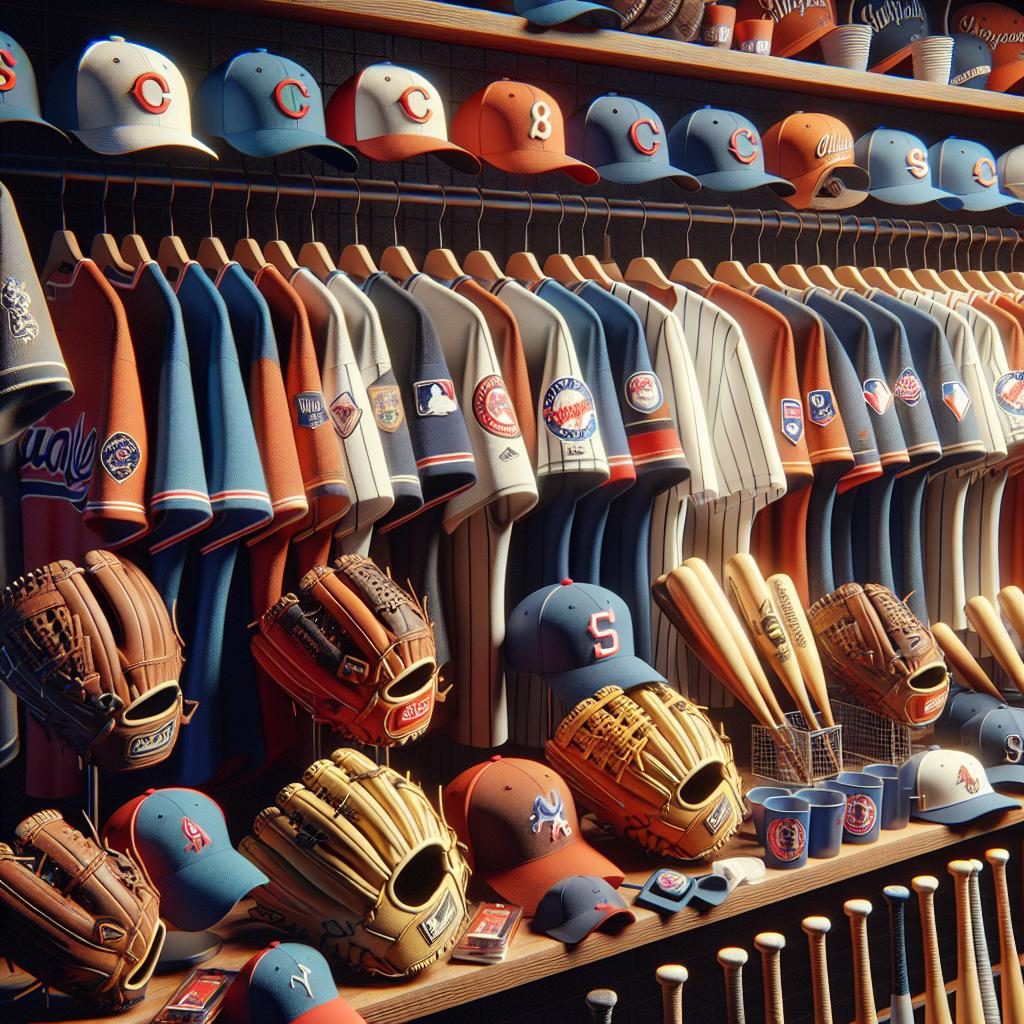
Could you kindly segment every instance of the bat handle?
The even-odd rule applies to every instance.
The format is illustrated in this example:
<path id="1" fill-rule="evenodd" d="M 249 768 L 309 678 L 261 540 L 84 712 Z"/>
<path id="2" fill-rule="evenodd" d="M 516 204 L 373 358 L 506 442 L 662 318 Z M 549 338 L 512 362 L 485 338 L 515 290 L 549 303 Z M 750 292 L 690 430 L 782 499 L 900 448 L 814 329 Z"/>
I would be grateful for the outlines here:
<path id="1" fill-rule="evenodd" d="M 827 917 L 811 916 L 802 920 L 802 928 L 807 935 L 812 969 L 812 991 L 814 1018 L 814 1024 L 833 1024 L 827 958 L 826 937 L 831 929 L 831 922 Z"/>
<path id="2" fill-rule="evenodd" d="M 688 978 L 688 971 L 684 966 L 676 964 L 667 964 L 658 968 L 656 972 L 656 978 L 661 988 L 663 1009 L 663 1024 L 683 1024 L 683 987 Z"/>
<path id="3" fill-rule="evenodd" d="M 925 1024 L 953 1024 L 950 1012 L 941 965 L 934 909 L 934 894 L 940 884 L 935 876 L 923 875 L 914 877 L 911 884 L 918 897 L 924 955 L 926 988 L 926 1007 Z"/>
<path id="4" fill-rule="evenodd" d="M 1006 865 L 1010 858 L 1008 851 L 1000 847 L 986 851 L 985 858 L 992 867 L 996 896 L 996 903 L 1000 934 L 1001 986 L 1003 1013 L 1007 1021 L 1024 1020 L 1024 983 L 1013 929 L 1012 916 L 1007 882 Z"/>
<path id="5" fill-rule="evenodd" d="M 727 1024 L 745 1024 L 745 1017 L 742 970 L 748 959 L 747 951 L 737 947 L 726 947 L 718 951 L 717 959 L 723 969 L 725 981 L 727 1016 Z"/>
<path id="6" fill-rule="evenodd" d="M 969 892 L 971 909 L 972 931 L 976 964 L 983 1007 L 986 1024 L 1000 1024 L 1000 1014 L 995 989 L 994 978 L 985 930 L 980 891 L 980 874 L 983 869 L 983 863 L 976 859 L 971 859 L 973 870 L 969 880 Z"/>
<path id="7" fill-rule="evenodd" d="M 853 899 L 844 903 L 844 911 L 850 920 L 854 964 L 855 996 L 855 1010 L 856 1024 L 877 1024 L 877 1016 L 874 1000 L 867 927 L 867 919 L 873 909 L 872 904 L 866 900 Z"/>
<path id="8" fill-rule="evenodd" d="M 614 1008 L 617 1003 L 617 994 L 611 989 L 595 989 L 587 993 L 586 1004 L 590 1012 L 593 1024 L 612 1024 L 612 1017 Z"/>
<path id="9" fill-rule="evenodd" d="M 890 1018 L 893 1024 L 914 1024 L 914 1015 L 910 992 L 907 958 L 905 927 L 905 906 L 911 897 L 910 890 L 903 886 L 894 885 L 885 887 L 882 894 L 889 907 L 891 979 L 890 983 L 891 1001 Z"/>
<path id="10" fill-rule="evenodd" d="M 958 954 L 958 976 L 956 992 L 957 1024 L 986 1024 L 980 989 L 974 946 L 970 901 L 970 878 L 974 867 L 969 860 L 954 860 L 948 864 L 948 870 L 954 879 L 956 898 L 957 950 Z"/>
<path id="11" fill-rule="evenodd" d="M 781 952 L 785 945 L 785 937 L 775 932 L 763 932 L 755 936 L 754 945 L 760 951 L 762 959 L 764 997 L 764 1024 L 784 1024 L 784 1011 L 781 972 Z"/>

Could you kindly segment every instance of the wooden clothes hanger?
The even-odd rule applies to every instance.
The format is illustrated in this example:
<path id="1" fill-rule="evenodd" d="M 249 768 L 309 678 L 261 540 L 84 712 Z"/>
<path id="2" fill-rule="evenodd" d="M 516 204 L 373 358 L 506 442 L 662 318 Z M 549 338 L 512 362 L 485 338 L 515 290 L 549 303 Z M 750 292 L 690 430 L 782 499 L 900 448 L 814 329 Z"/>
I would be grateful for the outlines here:
<path id="1" fill-rule="evenodd" d="M 244 227 L 244 236 L 237 240 L 232 253 L 232 259 L 239 264 L 250 274 L 255 275 L 268 265 L 258 244 L 251 234 L 250 225 L 250 206 L 252 190 L 252 182 L 245 167 L 245 162 L 243 158 L 243 170 L 246 174 L 247 187 L 245 204 L 243 209 Z"/>
<path id="2" fill-rule="evenodd" d="M 74 232 L 68 229 L 67 225 L 65 204 L 66 176 L 62 161 L 61 168 L 60 211 L 61 215 L 61 228 L 53 234 L 44 266 L 40 278 L 44 284 L 54 273 L 69 273 L 84 257 Z"/>
<path id="3" fill-rule="evenodd" d="M 866 294 L 871 287 L 857 266 L 857 248 L 862 232 L 862 224 L 859 217 L 853 217 L 856 227 L 851 256 L 851 263 L 846 265 L 837 265 L 835 275 L 841 286 L 852 289 L 861 294 Z M 837 237 L 837 264 L 841 263 L 838 255 L 839 249 L 839 241 Z"/>
<path id="4" fill-rule="evenodd" d="M 511 254 L 505 264 L 505 272 L 508 277 L 526 282 L 536 282 L 542 280 L 545 276 L 534 254 L 529 251 L 529 231 L 534 212 L 534 205 L 532 195 L 528 192 L 523 192 L 529 202 L 529 211 L 528 218 L 524 227 L 524 250 Z"/>
<path id="5" fill-rule="evenodd" d="M 1000 252 L 1004 242 L 1003 228 L 999 228 L 996 247 L 993 259 L 994 269 L 988 271 L 987 276 L 999 292 L 1015 296 L 1019 291 L 1004 271 L 998 268 Z M 985 241 L 982 248 L 983 252 L 988 240 L 988 227 L 985 226 Z"/>
<path id="6" fill-rule="evenodd" d="M 812 283 L 827 290 L 834 291 L 842 287 L 832 268 L 821 262 L 820 247 L 823 226 L 822 215 L 818 212 L 819 231 L 816 241 L 815 248 L 817 262 L 807 270 L 807 275 Z M 836 236 L 834 264 L 838 264 L 839 239 L 843 228 L 843 217 L 836 213 Z"/>
<path id="7" fill-rule="evenodd" d="M 132 159 L 133 177 L 133 185 L 130 203 L 131 221 L 131 232 L 122 238 L 120 252 L 124 262 L 136 268 L 143 263 L 152 261 L 152 259 L 145 241 L 137 231 L 136 203 L 138 188 L 138 178 L 135 168 L 134 159 Z"/>
<path id="8" fill-rule="evenodd" d="M 779 276 L 772 265 L 762 261 L 760 243 L 762 237 L 759 231 L 757 251 L 758 261 L 747 267 L 747 272 L 750 278 L 758 284 L 766 286 L 778 291 L 784 290 L 785 284 Z M 778 254 L 778 243 L 784 224 L 783 215 L 778 211 L 773 211 L 777 219 L 777 226 L 773 242 L 773 250 L 776 258 Z M 761 212 L 762 232 L 764 223 L 764 216 Z"/>
<path id="9" fill-rule="evenodd" d="M 684 236 L 684 257 L 676 262 L 668 276 L 672 282 L 689 286 L 695 289 L 702 291 L 717 283 L 708 271 L 701 259 L 690 256 L 690 233 L 692 229 L 693 219 L 691 207 L 687 203 L 687 226 Z"/>
<path id="10" fill-rule="evenodd" d="M 878 289 L 892 296 L 896 296 L 900 288 L 892 279 L 887 271 L 877 264 L 876 248 L 879 235 L 880 221 L 876 217 L 873 221 L 872 254 L 873 265 L 863 269 L 863 277 L 870 287 Z M 892 240 L 895 234 L 895 225 L 891 220 L 887 222 L 892 230 L 890 236 L 888 248 L 890 267 L 891 263 Z"/>
<path id="11" fill-rule="evenodd" d="M 803 214 L 796 212 L 799 229 L 794 244 L 794 251 L 793 262 L 782 266 L 777 273 L 779 277 L 788 287 L 804 290 L 814 287 L 814 283 L 808 276 L 805 268 L 799 261 L 799 246 L 805 229 Z"/>
<path id="12" fill-rule="evenodd" d="M 393 244 L 385 249 L 380 260 L 380 268 L 398 280 L 404 281 L 418 273 L 418 269 L 408 249 L 403 245 L 399 244 L 397 219 L 401 208 L 402 198 L 401 191 L 398 181 L 393 181 L 396 197 L 396 204 L 393 213 Z"/>
<path id="13" fill-rule="evenodd" d="M 299 266 L 287 242 L 282 239 L 279 225 L 278 212 L 280 196 L 280 184 L 275 164 L 273 173 L 275 181 L 275 194 L 273 210 L 274 237 L 265 244 L 263 251 L 265 260 L 274 266 L 288 279 L 298 270 Z"/>
<path id="14" fill-rule="evenodd" d="M 463 262 L 463 268 L 467 274 L 484 281 L 495 281 L 503 279 L 505 276 L 491 252 L 483 248 L 482 239 L 482 222 L 485 206 L 481 188 L 477 187 L 479 205 L 476 223 L 476 248 L 468 254 Z"/>
<path id="15" fill-rule="evenodd" d="M 438 221 L 438 247 L 429 251 L 425 257 L 423 266 L 424 272 L 436 278 L 447 281 L 451 281 L 463 276 L 463 271 L 453 251 L 443 246 L 443 223 L 447 210 L 447 197 L 444 185 L 440 186 L 442 197 L 442 208 Z"/>
<path id="16" fill-rule="evenodd" d="M 90 257 L 99 267 L 104 272 L 111 270 L 130 277 L 136 268 L 128 263 L 122 258 L 113 235 L 108 232 L 107 209 L 107 202 L 109 190 L 109 179 L 104 161 L 103 192 L 101 202 L 102 230 L 94 237 L 90 250 Z"/>
<path id="17" fill-rule="evenodd" d="M 360 282 L 379 272 L 378 268 L 371 255 L 368 248 L 359 242 L 359 214 L 362 201 L 361 185 L 358 179 L 352 178 L 357 194 L 357 200 L 353 215 L 353 223 L 354 241 L 345 247 L 339 255 L 338 268 L 346 273 L 355 280 Z"/>
<path id="18" fill-rule="evenodd" d="M 190 260 L 182 240 L 175 234 L 173 206 L 176 190 L 176 184 L 173 174 L 168 166 L 170 177 L 170 196 L 167 206 L 169 225 L 169 232 L 159 243 L 157 255 L 157 261 L 166 278 L 172 282 L 176 281 Z"/>
<path id="19" fill-rule="evenodd" d="M 643 200 L 639 200 L 643 213 L 643 218 L 640 237 L 640 256 L 633 258 L 627 267 L 625 273 L 626 282 L 636 283 L 664 291 L 673 291 L 673 282 L 669 280 L 655 260 L 645 255 L 645 236 L 648 219 L 647 207 Z"/>
<path id="20" fill-rule="evenodd" d="M 562 196 L 559 192 L 557 196 L 560 206 L 560 214 L 556 229 L 556 239 L 557 251 L 547 257 L 543 269 L 545 276 L 552 278 L 568 286 L 581 283 L 584 279 L 569 256 L 562 251 L 561 230 L 565 215 L 565 204 Z"/>
<path id="21" fill-rule="evenodd" d="M 623 282 L 625 278 L 617 264 L 612 257 L 611 241 L 609 232 L 612 213 L 609 200 L 603 196 L 606 207 L 606 214 L 602 240 L 602 255 L 600 259 L 587 252 L 586 235 L 586 225 L 589 212 L 589 207 L 584 199 L 584 216 L 581 226 L 580 255 L 575 258 L 574 264 L 584 279 L 593 281 L 609 291 L 616 281 Z"/>
<path id="22" fill-rule="evenodd" d="M 961 237 L 960 226 L 955 225 L 955 239 L 953 254 L 953 267 L 941 271 L 939 277 L 943 284 L 946 293 L 956 292 L 967 293 L 971 291 L 973 287 L 965 278 L 959 269 L 959 263 L 958 254 Z M 942 226 L 941 231 L 943 242 L 945 239 L 945 230 Z M 968 236 L 969 242 L 973 239 L 973 230 Z M 968 266 L 969 264 L 969 248 L 968 250 Z"/>
<path id="23" fill-rule="evenodd" d="M 211 159 L 210 164 L 210 191 L 208 201 L 208 233 L 200 242 L 196 255 L 196 260 L 204 270 L 215 277 L 231 262 L 221 240 L 215 235 L 213 220 L 213 208 L 216 184 Z"/>
<path id="24" fill-rule="evenodd" d="M 721 261 L 715 268 L 714 275 L 717 280 L 726 283 L 743 290 L 752 290 L 759 285 L 748 273 L 746 268 L 741 262 L 734 259 L 733 241 L 737 225 L 736 211 L 730 207 L 730 211 L 732 215 L 732 223 L 729 236 L 729 260 Z M 761 252 L 760 246 L 765 224 L 763 211 L 759 211 L 760 225 L 756 243 L 757 247 L 757 262 L 760 262 Z"/>
<path id="25" fill-rule="evenodd" d="M 989 229 L 987 225 L 983 226 L 984 230 L 984 237 L 979 254 L 979 266 L 976 270 L 970 268 L 971 247 L 973 249 L 974 227 L 969 225 L 970 237 L 968 252 L 968 269 L 963 271 L 963 277 L 965 281 L 971 288 L 986 293 L 997 292 L 1002 290 L 993 280 L 992 273 L 984 271 L 981 266 L 984 259 L 984 252 L 989 240 Z"/>
<path id="26" fill-rule="evenodd" d="M 316 275 L 320 280 L 325 281 L 337 269 L 327 247 L 323 243 L 316 240 L 315 213 L 317 202 L 317 183 L 315 175 L 311 173 L 310 177 L 312 188 L 312 201 L 309 212 L 309 225 L 310 233 L 309 240 L 301 246 L 298 256 L 298 262 Z"/>
<path id="27" fill-rule="evenodd" d="M 1015 287 L 1024 292 L 1024 272 L 1014 270 L 1014 259 L 1016 251 L 1021 241 L 1021 232 L 1013 228 L 1009 228 L 1013 235 L 1014 239 L 1009 258 L 1009 269 L 1006 273 L 1008 279 Z"/>

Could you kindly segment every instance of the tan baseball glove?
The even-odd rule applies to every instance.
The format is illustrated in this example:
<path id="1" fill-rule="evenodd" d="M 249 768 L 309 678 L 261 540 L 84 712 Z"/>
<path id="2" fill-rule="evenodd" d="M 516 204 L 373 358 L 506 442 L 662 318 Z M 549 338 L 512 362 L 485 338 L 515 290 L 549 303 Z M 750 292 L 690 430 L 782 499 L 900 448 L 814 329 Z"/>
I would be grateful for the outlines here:
<path id="1" fill-rule="evenodd" d="M 563 720 L 545 749 L 548 762 L 568 781 L 578 802 L 650 852 L 685 860 L 704 858 L 718 851 L 737 830 L 743 818 L 742 784 L 733 759 L 731 743 L 717 732 L 702 710 L 665 685 L 653 682 L 624 691 L 611 685 L 577 704 Z"/>

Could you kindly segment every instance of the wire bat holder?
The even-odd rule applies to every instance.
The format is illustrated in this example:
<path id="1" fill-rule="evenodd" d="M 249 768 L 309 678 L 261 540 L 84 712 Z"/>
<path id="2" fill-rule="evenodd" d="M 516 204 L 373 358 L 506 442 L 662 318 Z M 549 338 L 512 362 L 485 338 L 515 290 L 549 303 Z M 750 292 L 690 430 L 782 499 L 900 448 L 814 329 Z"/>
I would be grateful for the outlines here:
<path id="1" fill-rule="evenodd" d="M 860 705 L 833 700 L 832 705 L 834 717 L 844 730 L 846 756 L 859 765 L 880 763 L 900 765 L 912 755 L 912 730 L 908 727 L 879 715 Z"/>
<path id="2" fill-rule="evenodd" d="M 786 714 L 793 749 L 788 757 L 782 752 L 773 731 L 757 724 L 751 727 L 751 761 L 753 774 L 761 778 L 786 785 L 810 785 L 833 777 L 843 770 L 843 729 L 841 723 L 833 727 L 810 730 L 806 721 L 799 711 Z M 803 767 L 803 771 L 798 770 L 794 762 Z"/>

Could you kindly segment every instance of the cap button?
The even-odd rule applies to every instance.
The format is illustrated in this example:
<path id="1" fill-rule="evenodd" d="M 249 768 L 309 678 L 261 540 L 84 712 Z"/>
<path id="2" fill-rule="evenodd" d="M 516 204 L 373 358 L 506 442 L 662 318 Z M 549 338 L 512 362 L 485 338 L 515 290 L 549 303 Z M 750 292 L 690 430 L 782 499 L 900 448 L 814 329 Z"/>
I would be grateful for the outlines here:
<path id="1" fill-rule="evenodd" d="M 280 944 L 280 940 L 274 940 L 269 943 L 269 947 L 272 948 L 277 948 Z"/>
<path id="2" fill-rule="evenodd" d="M 566 577 L 561 582 L 561 586 L 569 586 L 573 585 L 574 581 L 570 578 Z"/>
<path id="3" fill-rule="evenodd" d="M 497 762 L 502 760 L 502 755 L 496 754 L 491 756 L 489 760 L 493 763 L 493 762 Z"/>
<path id="4" fill-rule="evenodd" d="M 143 795 L 146 796 L 152 795 L 156 792 L 155 788 L 150 788 L 146 790 L 145 790 Z"/>
<path id="5" fill-rule="evenodd" d="M 264 47 L 258 47 L 254 48 L 253 52 L 260 53 L 267 53 L 268 49 Z"/>
<path id="6" fill-rule="evenodd" d="M 125 42 L 125 37 L 117 35 L 113 35 L 109 37 L 109 41 L 121 43 Z"/>

